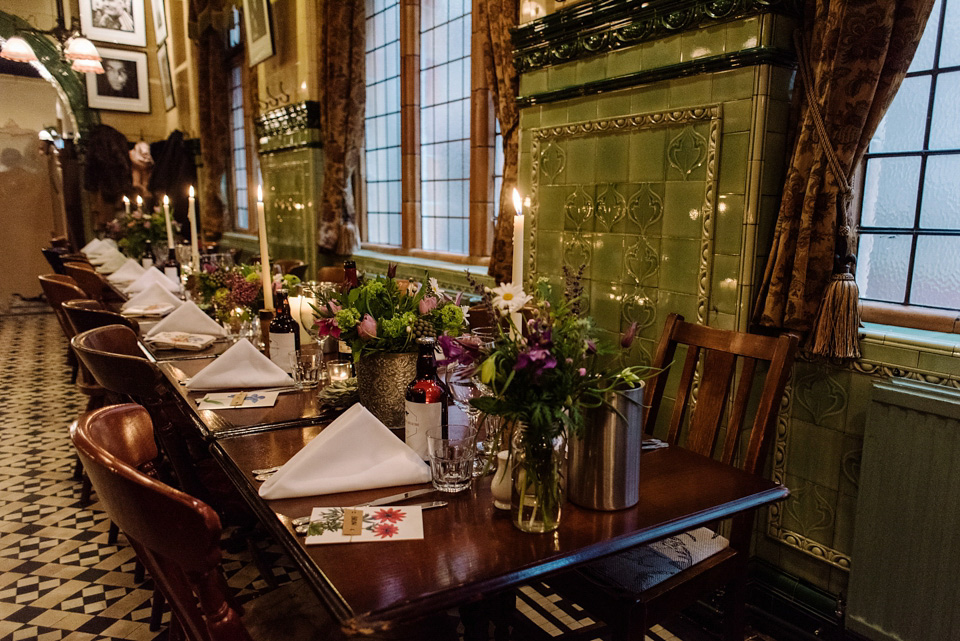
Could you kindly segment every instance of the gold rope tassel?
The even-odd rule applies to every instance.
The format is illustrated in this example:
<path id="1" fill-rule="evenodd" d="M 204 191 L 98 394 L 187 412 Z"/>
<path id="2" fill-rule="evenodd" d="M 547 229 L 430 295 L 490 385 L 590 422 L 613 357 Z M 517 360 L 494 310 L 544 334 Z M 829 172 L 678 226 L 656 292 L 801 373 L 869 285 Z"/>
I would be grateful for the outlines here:
<path id="1" fill-rule="evenodd" d="M 858 330 L 860 326 L 859 290 L 848 263 L 844 268 L 844 273 L 833 275 L 822 300 L 807 342 L 807 351 L 814 355 L 830 358 L 851 359 L 860 357 Z"/>

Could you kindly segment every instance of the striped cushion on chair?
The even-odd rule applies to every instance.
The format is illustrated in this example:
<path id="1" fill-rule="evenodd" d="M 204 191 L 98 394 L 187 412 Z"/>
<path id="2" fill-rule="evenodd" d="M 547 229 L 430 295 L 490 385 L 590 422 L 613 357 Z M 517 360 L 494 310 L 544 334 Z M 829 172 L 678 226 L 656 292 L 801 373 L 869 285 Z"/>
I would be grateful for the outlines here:
<path id="1" fill-rule="evenodd" d="M 588 565 L 580 570 L 586 575 L 604 583 L 611 584 L 632 592 L 642 592 L 728 547 L 730 541 L 705 526 L 646 545 L 637 547 Z"/>

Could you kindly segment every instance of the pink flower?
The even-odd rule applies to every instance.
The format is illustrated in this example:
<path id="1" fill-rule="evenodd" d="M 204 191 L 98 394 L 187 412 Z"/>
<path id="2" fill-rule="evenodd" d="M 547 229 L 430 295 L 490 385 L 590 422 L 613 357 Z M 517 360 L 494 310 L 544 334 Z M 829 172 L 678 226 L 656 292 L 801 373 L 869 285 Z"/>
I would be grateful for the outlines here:
<path id="1" fill-rule="evenodd" d="M 635 338 L 638 327 L 638 323 L 634 321 L 623 335 L 621 339 L 621 345 L 624 349 L 628 349 L 632 344 Z"/>
<path id="2" fill-rule="evenodd" d="M 342 310 L 342 306 L 336 301 L 332 300 L 327 303 L 328 309 L 331 315 L 334 315 L 338 312 Z"/>
<path id="3" fill-rule="evenodd" d="M 425 315 L 437 308 L 438 302 L 436 298 L 431 296 L 429 296 L 421 299 L 419 303 L 419 312 L 421 315 Z"/>
<path id="4" fill-rule="evenodd" d="M 339 338 L 341 334 L 341 330 L 333 318 L 324 318 L 316 320 L 315 324 L 319 336 L 332 336 L 335 338 Z"/>
<path id="5" fill-rule="evenodd" d="M 147 220 L 145 220 L 143 226 L 145 227 L 143 228 L 149 229 L 151 226 L 151 221 Z"/>
<path id="6" fill-rule="evenodd" d="M 586 368 L 580 367 L 582 368 L 579 368 L 578 372 L 581 377 L 586 376 L 587 373 Z"/>
<path id="7" fill-rule="evenodd" d="M 365 314 L 359 324 L 357 329 L 359 337 L 363 340 L 370 340 L 377 337 L 377 325 L 375 320 L 370 314 Z"/>

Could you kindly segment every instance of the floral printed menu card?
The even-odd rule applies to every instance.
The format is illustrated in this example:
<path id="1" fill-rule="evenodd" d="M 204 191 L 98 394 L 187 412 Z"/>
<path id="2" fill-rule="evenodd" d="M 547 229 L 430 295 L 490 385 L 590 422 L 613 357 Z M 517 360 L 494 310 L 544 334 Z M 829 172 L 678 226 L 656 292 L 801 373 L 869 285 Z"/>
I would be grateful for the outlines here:
<path id="1" fill-rule="evenodd" d="M 421 505 L 392 507 L 388 506 L 351 508 L 333 507 L 314 508 L 312 512 L 305 544 L 320 544 L 407 540 L 420 540 L 424 538 Z"/>
<path id="2" fill-rule="evenodd" d="M 199 410 L 217 410 L 273 407 L 276 401 L 280 391 L 273 391 L 259 390 L 261 391 L 237 392 L 207 393 L 204 397 L 197 400 Z"/>

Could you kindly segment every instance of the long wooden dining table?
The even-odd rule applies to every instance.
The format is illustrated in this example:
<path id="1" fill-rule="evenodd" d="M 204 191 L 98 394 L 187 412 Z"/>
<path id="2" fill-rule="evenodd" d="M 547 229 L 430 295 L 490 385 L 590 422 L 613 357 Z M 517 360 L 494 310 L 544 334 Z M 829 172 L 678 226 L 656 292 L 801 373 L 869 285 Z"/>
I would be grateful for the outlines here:
<path id="1" fill-rule="evenodd" d="M 437 492 L 418 499 L 449 501 L 449 507 L 423 512 L 424 538 L 420 540 L 306 546 L 304 537 L 296 535 L 291 520 L 311 513 L 313 507 L 348 507 L 402 491 L 430 486 L 410 486 L 269 501 L 260 498 L 253 470 L 284 464 L 324 428 L 317 426 L 252 433 L 218 440 L 211 445 L 211 452 L 263 525 L 281 543 L 315 592 L 346 632 L 385 631 L 436 612 L 488 598 L 508 588 L 621 551 L 784 499 L 789 493 L 785 487 L 674 446 L 642 454 L 639 503 L 630 509 L 608 512 L 589 510 L 565 503 L 559 529 L 549 534 L 524 534 L 512 525 L 508 513 L 494 508 L 489 476 L 475 480 L 471 489 L 455 494 Z"/>

